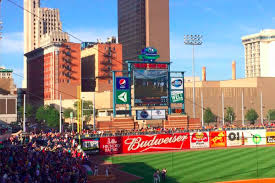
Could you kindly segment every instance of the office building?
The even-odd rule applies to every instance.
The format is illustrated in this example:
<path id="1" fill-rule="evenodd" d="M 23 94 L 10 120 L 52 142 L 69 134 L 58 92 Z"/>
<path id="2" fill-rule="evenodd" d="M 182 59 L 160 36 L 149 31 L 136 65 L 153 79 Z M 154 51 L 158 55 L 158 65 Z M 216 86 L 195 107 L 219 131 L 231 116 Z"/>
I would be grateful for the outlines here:
<path id="1" fill-rule="evenodd" d="M 43 8 L 40 7 L 40 0 L 24 0 L 24 9 L 25 7 L 24 16 L 24 53 L 27 53 L 35 49 L 45 45 L 50 44 L 53 42 L 68 42 L 69 38 L 67 33 L 62 32 L 62 24 L 60 20 L 59 9 Z M 24 56 L 24 73 L 23 88 L 26 88 L 27 84 L 27 79 L 26 81 L 27 75 L 27 70 L 26 59 Z"/>
<path id="2" fill-rule="evenodd" d="M 160 56 L 159 61 L 170 61 L 169 24 L 169 0 L 137 0 L 133 1 L 129 0 L 118 0 L 118 41 L 123 47 L 123 60 L 139 60 L 138 56 L 145 47 L 153 47 L 157 49 Z"/>
<path id="3" fill-rule="evenodd" d="M 260 33 L 249 35 L 242 37 L 242 42 L 244 46 L 245 56 L 245 76 L 246 78 L 253 77 L 275 77 L 275 70 L 274 72 L 275 65 L 275 60 L 274 62 L 275 54 L 275 29 L 268 29 L 260 32 Z"/>
<path id="4" fill-rule="evenodd" d="M 27 61 L 27 66 L 28 72 L 27 76 L 28 82 L 27 89 L 28 99 L 32 104 L 37 106 L 47 104 L 58 103 L 61 94 L 63 100 L 77 100 L 77 87 L 80 86 L 81 80 L 80 50 L 80 44 L 76 43 L 53 43 L 51 44 L 34 50 L 25 54 Z"/>

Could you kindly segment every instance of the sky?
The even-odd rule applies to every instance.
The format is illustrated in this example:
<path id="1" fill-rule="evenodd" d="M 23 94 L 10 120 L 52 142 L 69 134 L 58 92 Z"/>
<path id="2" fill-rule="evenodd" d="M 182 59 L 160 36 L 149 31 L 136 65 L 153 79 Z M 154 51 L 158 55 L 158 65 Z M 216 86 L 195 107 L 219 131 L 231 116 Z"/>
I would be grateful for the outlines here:
<path id="1" fill-rule="evenodd" d="M 207 74 L 207 80 L 226 80 L 231 79 L 231 66 L 232 60 L 236 60 L 237 78 L 244 78 L 244 55 L 243 46 L 241 42 L 241 37 L 248 34 L 256 33 L 264 29 L 270 29 L 275 28 L 275 0 L 170 0 L 170 37 L 171 69 L 177 71 L 185 71 L 187 76 L 192 76 L 192 46 L 184 45 L 184 35 L 191 34 L 199 34 L 203 35 L 203 45 L 195 47 L 195 71 L 196 75 L 201 77 L 201 69 L 205 65 Z M 108 37 L 113 36 L 117 36 L 117 0 L 41 0 L 41 7 L 59 8 L 64 31 L 69 33 L 84 41 L 95 41 L 99 37 L 103 42 Z M 21 87 L 23 72 L 23 10 L 8 1 L 12 1 L 23 6 L 23 0 L 2 0 L 0 15 L 3 22 L 3 38 L 0 42 L 0 65 L 14 70 L 14 77 L 17 87 Z M 73 39 L 70 40 L 77 42 Z"/>

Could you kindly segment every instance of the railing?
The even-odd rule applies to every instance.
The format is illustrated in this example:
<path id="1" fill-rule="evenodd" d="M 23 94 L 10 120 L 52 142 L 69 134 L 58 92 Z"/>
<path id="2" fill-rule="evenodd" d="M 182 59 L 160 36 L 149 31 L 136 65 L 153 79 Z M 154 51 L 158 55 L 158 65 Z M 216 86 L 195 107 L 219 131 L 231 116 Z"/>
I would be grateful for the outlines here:
<path id="1" fill-rule="evenodd" d="M 140 135 L 145 135 L 164 134 L 171 134 L 175 133 L 200 132 L 205 132 L 218 131 L 241 130 L 250 130 L 261 129 L 265 129 L 268 131 L 275 131 L 275 127 L 267 127 L 269 128 L 263 127 L 243 127 L 241 128 L 224 128 L 206 129 L 187 130 L 177 129 L 173 130 L 157 131 L 148 131 L 140 132 L 142 131 L 134 132 L 136 131 L 128 132 L 117 132 L 113 133 L 108 131 L 103 132 L 105 133 L 97 134 L 91 134 L 89 133 L 80 135 L 82 139 L 83 138 L 91 138 L 108 137 L 121 136 Z M 80 136 L 78 135 L 74 136 L 77 138 Z"/>

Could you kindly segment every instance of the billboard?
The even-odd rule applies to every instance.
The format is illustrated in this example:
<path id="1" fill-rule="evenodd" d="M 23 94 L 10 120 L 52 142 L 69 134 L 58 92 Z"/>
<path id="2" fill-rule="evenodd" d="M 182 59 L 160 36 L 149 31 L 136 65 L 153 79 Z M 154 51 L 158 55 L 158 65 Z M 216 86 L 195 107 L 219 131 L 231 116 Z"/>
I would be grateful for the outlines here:
<path id="1" fill-rule="evenodd" d="M 143 109 L 145 110 L 137 110 L 136 113 L 136 119 L 139 120 L 147 120 L 162 119 L 166 119 L 166 111 L 164 110 L 147 110 Z"/>
<path id="2" fill-rule="evenodd" d="M 150 110 L 137 110 L 136 113 L 136 119 L 139 120 L 151 120 L 152 118 L 152 111 Z"/>
<path id="3" fill-rule="evenodd" d="M 116 104 L 129 104 L 131 102 L 130 97 L 130 91 L 128 90 L 117 90 L 116 93 Z"/>
<path id="4" fill-rule="evenodd" d="M 266 141 L 267 145 L 274 145 L 275 143 L 275 132 L 266 132 Z"/>
<path id="5" fill-rule="evenodd" d="M 196 132 L 194 133 L 190 133 L 190 147 L 193 148 L 208 148 L 209 146 L 209 132 Z"/>
<path id="6" fill-rule="evenodd" d="M 129 88 L 129 78 L 127 77 L 117 77 L 116 80 L 116 89 L 119 90 L 128 90 Z"/>
<path id="7" fill-rule="evenodd" d="M 171 78 L 171 90 L 183 90 L 184 86 L 184 79 L 182 78 Z"/>
<path id="8" fill-rule="evenodd" d="M 210 132 L 210 145 L 211 149 L 213 147 L 226 147 L 226 131 L 212 131 L 214 132 Z"/>
<path id="9" fill-rule="evenodd" d="M 255 130 L 245 130 L 244 133 L 245 141 L 245 145 L 266 145 L 266 130 L 264 129 L 259 129 Z"/>
<path id="10" fill-rule="evenodd" d="M 147 152 L 164 151 L 171 150 L 175 150 L 190 149 L 190 140 L 189 133 L 177 133 L 175 134 L 164 134 L 146 135 L 128 136 L 124 136 L 122 137 L 123 145 L 122 152 L 125 153 L 132 153 Z"/>
<path id="11" fill-rule="evenodd" d="M 171 103 L 184 103 L 184 96 L 183 91 L 171 91 Z"/>
<path id="12" fill-rule="evenodd" d="M 226 131 L 227 137 L 227 146 L 238 146 L 245 145 L 246 138 L 243 130 L 230 130 L 232 131 L 228 130 L 230 131 Z"/>
<path id="13" fill-rule="evenodd" d="M 117 154 L 121 153 L 122 144 L 121 139 L 121 137 L 101 137 L 100 140 L 100 154 L 103 155 Z"/>
<path id="14" fill-rule="evenodd" d="M 168 93 L 168 70 L 164 69 L 166 70 L 160 69 L 162 70 L 134 70 L 134 81 L 135 105 L 138 106 L 163 106 L 167 105 Z"/>
<path id="15" fill-rule="evenodd" d="M 91 139 L 83 139 L 81 140 L 82 144 L 82 146 L 81 146 L 83 150 L 87 153 L 89 153 L 94 154 L 99 153 L 99 138 L 95 138 Z"/>

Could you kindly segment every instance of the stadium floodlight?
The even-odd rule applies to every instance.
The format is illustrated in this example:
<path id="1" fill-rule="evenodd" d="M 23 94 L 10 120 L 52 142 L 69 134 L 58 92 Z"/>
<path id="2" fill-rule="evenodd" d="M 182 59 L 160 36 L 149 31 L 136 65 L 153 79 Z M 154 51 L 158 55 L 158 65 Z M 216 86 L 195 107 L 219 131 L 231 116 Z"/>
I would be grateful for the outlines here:
<path id="1" fill-rule="evenodd" d="M 195 112 L 196 114 L 195 107 L 195 64 L 194 47 L 196 45 L 202 45 L 203 41 L 202 43 L 202 35 L 185 35 L 184 38 L 184 44 L 188 45 L 192 45 L 193 49 L 193 54 L 192 54 L 193 59 L 192 59 L 193 61 L 192 66 L 193 64 L 192 68 L 193 78 L 193 118 L 195 118 L 196 117 Z"/>

